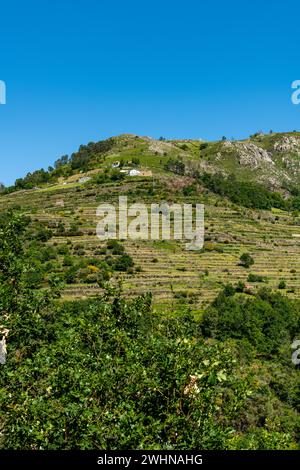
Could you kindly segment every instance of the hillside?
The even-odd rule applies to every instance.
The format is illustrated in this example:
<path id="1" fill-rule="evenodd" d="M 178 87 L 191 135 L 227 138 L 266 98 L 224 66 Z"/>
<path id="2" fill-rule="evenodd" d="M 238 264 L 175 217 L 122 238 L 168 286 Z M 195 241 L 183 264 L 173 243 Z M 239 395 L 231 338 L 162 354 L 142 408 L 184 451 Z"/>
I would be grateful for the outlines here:
<path id="1" fill-rule="evenodd" d="M 96 208 L 102 202 L 117 202 L 119 195 L 127 195 L 130 201 L 159 202 L 163 201 L 205 203 L 205 246 L 201 253 L 186 252 L 183 243 L 175 240 L 165 241 L 123 241 L 124 250 L 132 257 L 134 265 L 122 272 L 108 266 L 104 277 L 113 281 L 122 279 L 125 295 L 133 296 L 149 291 L 153 292 L 155 306 L 160 309 L 166 305 L 180 307 L 193 305 L 199 311 L 210 302 L 227 282 L 245 282 L 253 291 L 262 284 L 276 289 L 281 280 L 285 280 L 285 292 L 292 298 L 300 296 L 299 281 L 300 219 L 298 215 L 299 202 L 297 192 L 299 174 L 297 170 L 300 160 L 300 135 L 296 133 L 257 135 L 240 142 L 223 141 L 212 143 L 188 140 L 176 141 L 157 140 L 131 135 L 124 135 L 82 147 L 69 158 L 64 157 L 49 174 L 49 182 L 28 182 L 30 176 L 25 177 L 25 184 L 35 184 L 34 189 L 23 189 L 2 195 L 0 202 L 1 210 L 17 205 L 30 216 L 35 224 L 50 231 L 48 244 L 53 250 L 52 259 L 39 260 L 39 269 L 47 279 L 54 274 L 65 284 L 63 295 L 65 299 L 90 297 L 100 291 L 97 269 L 104 270 L 102 265 L 94 269 L 88 267 L 98 262 L 105 262 L 110 252 L 96 236 Z M 256 262 L 250 270 L 242 267 L 238 261 L 243 252 L 249 252 Z M 229 180 L 203 180 L 203 175 L 217 175 L 224 179 L 227 172 Z M 250 281 L 253 273 L 260 279 L 259 283 Z M 262 203 L 258 205 L 259 191 L 263 191 Z M 136 176 L 127 175 L 131 168 L 136 170 Z M 87 266 L 82 263 L 83 259 L 94 260 Z M 245 188 L 239 184 L 254 185 Z"/>
<path id="2" fill-rule="evenodd" d="M 14 187 L 5 189 L 0 198 L 0 387 L 1 391 L 0 449 L 97 449 L 210 450 L 299 449 L 299 371 L 292 359 L 292 342 L 299 337 L 300 313 L 300 207 L 298 175 L 298 133 L 254 136 L 243 142 L 168 141 L 125 135 L 82 147 L 70 157 L 65 156 L 46 172 L 41 170 L 18 181 Z M 99 240 L 96 234 L 97 208 L 101 203 L 113 203 L 117 208 L 120 195 L 128 197 L 128 202 L 203 203 L 205 208 L 205 242 L 201 251 L 187 251 L 184 240 Z"/>

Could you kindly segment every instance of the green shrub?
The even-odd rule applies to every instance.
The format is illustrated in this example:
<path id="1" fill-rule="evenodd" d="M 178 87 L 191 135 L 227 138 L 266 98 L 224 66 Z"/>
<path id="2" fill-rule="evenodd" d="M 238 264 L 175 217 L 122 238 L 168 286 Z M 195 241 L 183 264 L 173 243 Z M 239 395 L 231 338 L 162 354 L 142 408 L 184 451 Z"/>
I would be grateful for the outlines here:
<path id="1" fill-rule="evenodd" d="M 249 253 L 243 253 L 240 258 L 240 263 L 243 267 L 248 268 L 254 264 L 254 260 Z"/>
<path id="2" fill-rule="evenodd" d="M 117 258 L 117 259 L 114 263 L 114 270 L 119 271 L 128 271 L 128 269 L 133 267 L 134 265 L 134 263 L 132 257 L 126 253 Z"/>
<path id="3" fill-rule="evenodd" d="M 247 278 L 248 282 L 255 282 L 253 283 L 260 282 L 265 282 L 265 280 L 263 276 L 257 274 L 251 273 L 250 273 Z"/>
<path id="4" fill-rule="evenodd" d="M 230 286 L 226 286 L 225 290 L 220 294 L 208 309 L 204 312 L 202 326 L 205 336 L 211 336 L 221 340 L 225 340 L 229 338 L 240 339 L 246 339 L 261 353 L 269 354 L 274 353 L 284 344 L 290 345 L 297 330 L 299 319 L 299 311 L 294 304 L 280 294 L 265 289 L 261 289 L 257 295 L 253 298 L 241 299 L 233 294 L 234 290 Z"/>

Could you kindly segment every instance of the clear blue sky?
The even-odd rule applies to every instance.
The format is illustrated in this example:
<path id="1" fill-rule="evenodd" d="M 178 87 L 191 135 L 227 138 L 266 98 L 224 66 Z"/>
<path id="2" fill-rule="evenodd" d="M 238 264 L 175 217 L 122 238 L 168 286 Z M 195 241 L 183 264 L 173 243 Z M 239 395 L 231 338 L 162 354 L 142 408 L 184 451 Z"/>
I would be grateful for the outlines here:
<path id="1" fill-rule="evenodd" d="M 299 18 L 300 1 L 257 1 L 145 0 L 21 0 L 11 0 L 0 4 L 1 25 L 0 30 L 0 80 L 5 80 L 7 87 L 7 104 L 0 107 L 0 181 L 9 184 L 29 171 L 48 166 L 58 157 L 76 150 L 80 144 L 127 132 L 153 136 L 217 139 L 224 135 L 237 138 L 244 137 L 260 129 L 279 131 L 300 129 L 300 106 L 291 105 L 291 82 L 300 78 Z"/>

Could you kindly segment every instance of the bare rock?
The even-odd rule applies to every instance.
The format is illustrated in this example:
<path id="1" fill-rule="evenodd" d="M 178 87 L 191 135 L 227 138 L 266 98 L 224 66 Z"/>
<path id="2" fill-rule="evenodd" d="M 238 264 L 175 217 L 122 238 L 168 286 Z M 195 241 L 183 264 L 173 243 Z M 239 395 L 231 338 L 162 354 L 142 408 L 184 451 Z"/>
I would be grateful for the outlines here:
<path id="1" fill-rule="evenodd" d="M 295 137 L 291 136 L 283 136 L 279 141 L 275 142 L 274 146 L 274 150 L 278 152 L 286 152 L 293 151 L 299 153 L 300 149 L 300 144 L 299 140 Z"/>
<path id="2" fill-rule="evenodd" d="M 252 143 L 236 143 L 235 146 L 238 152 L 238 156 L 240 165 L 246 166 L 250 166 L 254 168 L 260 167 L 263 164 L 268 164 L 273 165 L 275 164 L 271 157 L 271 155 L 265 150 Z"/>

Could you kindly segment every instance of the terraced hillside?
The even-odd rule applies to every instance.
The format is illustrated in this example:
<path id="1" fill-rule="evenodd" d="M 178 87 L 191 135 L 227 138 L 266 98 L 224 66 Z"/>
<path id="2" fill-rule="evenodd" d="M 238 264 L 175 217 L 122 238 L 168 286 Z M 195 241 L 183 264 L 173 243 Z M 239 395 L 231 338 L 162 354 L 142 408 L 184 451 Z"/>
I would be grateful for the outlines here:
<path id="1" fill-rule="evenodd" d="M 155 307 L 177 309 L 192 306 L 194 310 L 202 310 L 226 283 L 244 282 L 246 291 L 250 293 L 263 283 L 273 288 L 281 287 L 290 297 L 300 297 L 299 271 L 300 235 L 300 218 L 297 211 L 276 209 L 260 210 L 243 207 L 209 190 L 195 175 L 204 172 L 233 174 L 240 180 L 256 179 L 276 189 L 284 200 L 292 192 L 297 194 L 300 141 L 299 133 L 263 135 L 256 135 L 244 142 L 229 142 L 207 143 L 196 141 L 168 141 L 132 136 L 122 136 L 112 139 L 97 147 L 96 143 L 82 148 L 67 162 L 57 164 L 47 181 L 31 188 L 8 191 L 0 197 L 0 211 L 19 206 L 38 225 L 51 232 L 46 243 L 57 252 L 47 267 L 47 277 L 55 275 L 65 283 L 63 298 L 79 298 L 96 295 L 102 289 L 95 260 L 106 262 L 111 252 L 104 242 L 96 237 L 96 209 L 101 202 L 117 202 L 120 195 L 127 195 L 129 202 L 188 202 L 205 204 L 205 245 L 201 252 L 186 251 L 184 242 L 173 240 L 164 241 L 126 240 L 121 242 L 126 253 L 133 258 L 134 265 L 125 270 L 111 270 L 108 276 L 113 283 L 121 279 L 125 295 L 132 296 L 148 291 L 152 291 Z M 247 251 L 254 258 L 254 265 L 247 269 L 240 265 L 240 256 Z M 91 264 L 79 267 L 76 274 L 73 264 L 79 263 L 81 259 L 92 259 Z M 136 168 L 136 176 L 130 176 L 129 171 Z M 73 268 L 73 276 L 65 277 Z"/>

